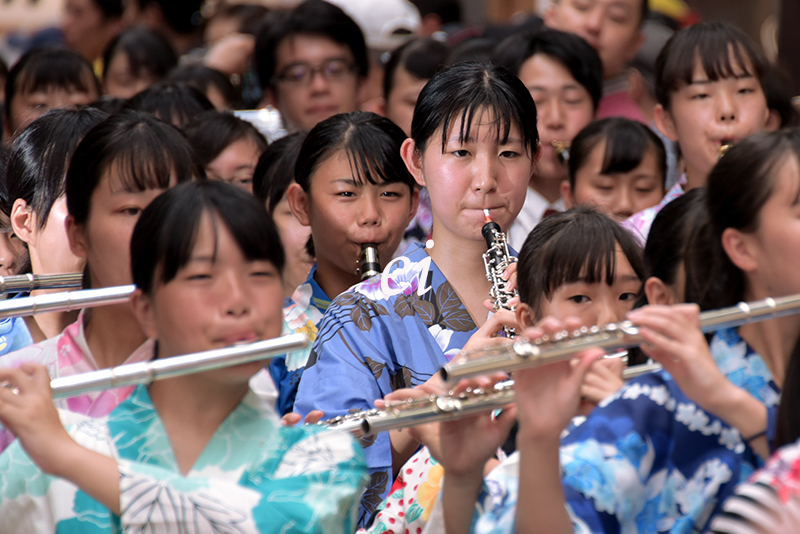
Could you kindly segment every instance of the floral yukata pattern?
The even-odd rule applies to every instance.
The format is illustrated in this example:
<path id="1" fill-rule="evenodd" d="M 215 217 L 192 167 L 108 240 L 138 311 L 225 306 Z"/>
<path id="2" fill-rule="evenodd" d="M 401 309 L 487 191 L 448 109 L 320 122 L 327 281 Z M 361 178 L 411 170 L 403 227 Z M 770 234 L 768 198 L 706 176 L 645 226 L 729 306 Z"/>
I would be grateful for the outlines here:
<path id="1" fill-rule="evenodd" d="M 0 458 L 0 521 L 5 532 L 46 533 L 154 532 L 299 533 L 349 534 L 354 531 L 359 498 L 368 478 L 361 450 L 350 436 L 334 430 L 282 427 L 274 410 L 251 391 L 222 423 L 188 474 L 181 475 L 162 424 L 144 386 L 138 386 L 131 396 L 104 419 L 86 419 L 70 429 L 71 435 L 84 446 L 116 459 L 119 465 L 121 517 L 116 516 L 69 482 L 43 474 L 16 442 Z"/>
<path id="2" fill-rule="evenodd" d="M 297 394 L 295 411 L 304 415 L 313 409 L 323 410 L 328 418 L 374 407 L 374 401 L 397 389 L 421 385 L 458 353 L 477 329 L 475 324 L 451 285 L 420 245 L 414 245 L 402 261 L 398 261 L 389 272 L 357 285 L 341 295 L 331 304 L 322 322 Z M 376 437 L 362 441 L 371 477 L 370 484 L 363 498 L 359 518 L 359 527 L 368 526 L 393 484 L 391 448 L 388 433 L 383 433 Z"/>
<path id="3" fill-rule="evenodd" d="M 643 376 L 627 384 L 600 404 L 583 423 L 577 426 L 562 440 L 561 453 L 562 481 L 568 508 L 576 533 L 681 533 L 704 532 L 710 517 L 720 509 L 722 501 L 763 462 L 743 441 L 738 431 L 695 405 L 677 386 L 668 373 L 663 371 Z M 742 387 L 772 410 L 778 405 L 779 391 L 764 361 L 739 336 L 735 328 L 718 331 L 711 343 L 711 352 L 721 370 L 735 385 Z M 490 473 L 476 507 L 472 531 L 482 534 L 514 532 L 514 519 L 518 498 L 518 456 L 517 452 L 510 456 L 505 466 Z"/>

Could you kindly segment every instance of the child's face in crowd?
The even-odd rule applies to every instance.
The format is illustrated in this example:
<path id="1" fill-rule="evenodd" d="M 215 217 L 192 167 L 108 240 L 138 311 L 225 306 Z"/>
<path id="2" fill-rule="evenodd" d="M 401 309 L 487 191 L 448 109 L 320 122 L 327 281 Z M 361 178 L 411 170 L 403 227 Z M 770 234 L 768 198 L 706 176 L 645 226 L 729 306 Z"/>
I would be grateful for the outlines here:
<path id="1" fill-rule="evenodd" d="M 311 233 L 311 227 L 302 225 L 292 212 L 286 192 L 281 200 L 276 204 L 271 214 L 276 225 L 283 245 L 286 257 L 286 262 L 283 275 L 284 279 L 284 284 L 290 296 L 298 286 L 304 283 L 314 262 L 306 250 L 306 244 Z"/>
<path id="2" fill-rule="evenodd" d="M 544 20 L 549 27 L 578 35 L 588 42 L 598 53 L 602 62 L 605 79 L 611 79 L 621 74 L 626 65 L 633 59 L 643 43 L 643 37 L 640 31 L 642 0 L 560 0 L 551 4 Z"/>
<path id="3" fill-rule="evenodd" d="M 273 264 L 266 260 L 248 260 L 223 222 L 217 220 L 215 225 L 210 215 L 206 213 L 201 220 L 197 233 L 196 241 L 189 260 L 168 283 L 157 285 L 143 325 L 148 334 L 158 339 L 161 352 L 166 355 L 184 354 L 227 347 L 238 342 L 250 342 L 279 336 L 282 325 L 282 284 L 280 274 Z M 255 362 L 205 374 L 217 380 L 227 381 L 246 380 L 265 366 L 263 362 Z"/>
<path id="4" fill-rule="evenodd" d="M 637 167 L 626 173 L 602 174 L 606 148 L 606 140 L 601 140 L 589 154 L 584 164 L 576 173 L 574 190 L 572 190 L 568 181 L 562 182 L 562 194 L 568 209 L 577 204 L 588 204 L 597 206 L 603 213 L 620 222 L 636 213 L 659 203 L 664 195 L 664 178 L 658 166 L 655 150 L 650 147 Z"/>
<path id="5" fill-rule="evenodd" d="M 67 89 L 53 86 L 33 92 L 17 92 L 10 103 L 10 121 L 9 135 L 19 131 L 35 120 L 51 110 L 71 106 L 80 106 L 88 104 L 100 98 L 92 84 L 87 84 L 90 90 L 84 91 L 73 88 Z"/>
<path id="6" fill-rule="evenodd" d="M 565 284 L 557 288 L 549 301 L 544 301 L 542 305 L 542 316 L 553 316 L 562 320 L 568 317 L 578 317 L 583 325 L 589 326 L 610 324 L 624 320 L 626 315 L 632 308 L 642 283 L 618 245 L 616 253 L 615 279 L 611 285 L 607 284 L 605 279 L 598 283 L 591 284 L 581 281 Z"/>
<path id="7" fill-rule="evenodd" d="M 485 222 L 484 209 L 489 209 L 492 219 L 504 229 L 508 228 L 520 211 L 524 202 L 526 188 L 534 169 L 534 157 L 523 143 L 518 127 L 512 123 L 508 140 L 503 144 L 498 144 L 495 118 L 485 111 L 478 111 L 475 116 L 468 139 L 460 143 L 461 120 L 456 121 L 447 136 L 443 151 L 441 129 L 431 136 L 423 153 L 414 150 L 413 140 L 408 139 L 403 146 L 402 153 L 407 166 L 419 185 L 427 188 L 432 203 L 434 241 L 447 235 L 459 239 L 482 241 L 481 228 Z"/>
<path id="8" fill-rule="evenodd" d="M 537 54 L 524 62 L 519 71 L 519 77 L 529 90 L 536 104 L 541 148 L 540 158 L 536 166 L 536 173 L 541 178 L 559 180 L 566 178 L 567 172 L 566 166 L 558 161 L 552 145 L 553 141 L 571 142 L 577 133 L 592 121 L 594 114 L 593 101 L 587 89 L 574 79 L 567 68 L 549 56 L 542 54 Z"/>
<path id="9" fill-rule="evenodd" d="M 63 33 L 65 44 L 70 48 L 91 62 L 98 58 L 112 39 L 123 27 L 120 19 L 106 19 L 102 11 L 94 0 L 66 0 L 61 29 Z"/>
<path id="10" fill-rule="evenodd" d="M 403 236 L 405 229 L 415 214 L 418 201 L 418 193 L 412 194 L 408 185 L 400 182 L 360 183 L 356 181 L 348 157 L 344 151 L 339 151 L 320 164 L 310 179 L 310 190 L 307 195 L 297 183 L 290 186 L 289 199 L 293 212 L 301 223 L 310 227 L 313 234 L 318 271 L 338 272 L 340 280 L 355 276 L 362 243 L 378 243 L 379 258 L 385 263 L 393 256 Z"/>
<path id="11" fill-rule="evenodd" d="M 251 139 L 241 138 L 228 145 L 217 157 L 208 164 L 206 170 L 209 179 L 220 180 L 237 186 L 247 192 L 252 194 L 252 180 L 254 171 L 260 155 L 260 151 L 257 145 Z"/>
<path id="12" fill-rule="evenodd" d="M 131 70 L 128 56 L 124 51 L 118 51 L 112 58 L 109 64 L 106 68 L 103 84 L 104 94 L 124 99 L 128 99 L 151 86 L 156 80 L 154 76 L 145 69 L 141 69 L 138 75 L 134 75 Z"/>
<path id="13" fill-rule="evenodd" d="M 353 55 L 346 45 L 339 44 L 325 37 L 313 35 L 296 35 L 279 42 L 276 52 L 275 84 L 267 93 L 269 100 L 280 112 L 287 127 L 293 130 L 310 130 L 319 122 L 336 114 L 348 112 L 358 109 L 361 82 L 357 76 Z"/>
<path id="14" fill-rule="evenodd" d="M 659 105 L 656 109 L 656 119 L 658 127 L 667 137 L 678 142 L 690 173 L 694 171 L 706 177 L 718 159 L 720 146 L 727 144 L 732 144 L 754 133 L 764 130 L 769 120 L 769 110 L 760 81 L 753 75 L 746 74 L 754 70 L 749 63 L 743 67 L 736 63 L 731 51 L 731 62 L 736 76 L 711 82 L 697 58 L 691 83 L 681 87 L 671 95 L 670 110 L 665 110 Z"/>
<path id="15" fill-rule="evenodd" d="M 149 189 L 131 192 L 125 189 L 115 167 L 112 163 L 91 196 L 91 208 L 87 221 L 82 225 L 77 225 L 72 218 L 68 218 L 67 227 L 72 251 L 78 256 L 85 258 L 90 267 L 93 287 L 107 287 L 132 284 L 132 277 L 130 267 L 130 242 L 134 227 L 141 213 L 165 189 Z M 173 177 L 171 186 L 177 182 Z"/>
<path id="16" fill-rule="evenodd" d="M 392 87 L 385 104 L 385 115 L 396 124 L 405 132 L 410 137 L 411 125 L 414 111 L 419 94 L 428 80 L 424 80 L 417 78 L 410 73 L 403 65 L 399 65 L 394 73 Z"/>

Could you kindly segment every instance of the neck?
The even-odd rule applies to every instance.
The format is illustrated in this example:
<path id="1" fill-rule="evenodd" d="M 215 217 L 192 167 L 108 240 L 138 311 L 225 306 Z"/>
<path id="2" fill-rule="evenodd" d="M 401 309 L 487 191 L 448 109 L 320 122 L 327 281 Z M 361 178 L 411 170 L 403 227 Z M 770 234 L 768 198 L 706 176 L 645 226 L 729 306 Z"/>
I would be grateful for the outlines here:
<path id="1" fill-rule="evenodd" d="M 175 458 L 182 473 L 187 474 L 222 423 L 239 404 L 248 390 L 248 383 L 222 385 L 206 380 L 207 372 L 156 381 L 150 386 L 149 393 L 154 407 L 158 413 L 166 431 Z"/>
<path id="2" fill-rule="evenodd" d="M 99 307 L 87 311 L 85 322 L 85 331 L 87 343 L 95 362 L 99 368 L 113 367 L 121 364 L 140 346 L 146 341 L 146 337 L 132 312 L 130 303 Z"/>
<path id="3" fill-rule="evenodd" d="M 744 325 L 739 328 L 739 334 L 763 359 L 772 374 L 776 384 L 781 387 L 791 354 L 798 339 L 798 332 L 800 332 L 800 316 L 793 315 L 785 317 Z"/>
<path id="4" fill-rule="evenodd" d="M 547 179 L 541 178 L 538 174 L 534 173 L 529 182 L 529 187 L 541 195 L 551 204 L 557 201 L 561 198 L 560 184 L 561 180 Z"/>
<path id="5" fill-rule="evenodd" d="M 708 172 L 701 171 L 687 161 L 685 163 L 687 183 L 683 187 L 685 193 L 693 189 L 706 186 L 708 176 Z"/>
<path id="6" fill-rule="evenodd" d="M 54 337 L 59 334 L 70 324 L 76 321 L 79 313 L 77 310 L 70 312 L 54 312 L 25 317 L 25 322 L 35 344 L 48 339 Z"/>
<path id="7" fill-rule="evenodd" d="M 460 239 L 450 234 L 443 236 L 436 229 L 442 226 L 434 219 L 433 236 L 434 246 L 427 251 L 429 255 L 456 292 L 477 326 L 481 325 L 487 320 L 488 310 L 483 306 L 483 302 L 488 298 L 491 285 L 487 278 L 482 256 L 486 249 L 486 244 L 482 239 L 472 240 Z"/>
<path id="8" fill-rule="evenodd" d="M 314 280 L 331 300 L 335 299 L 338 295 L 344 292 L 354 285 L 360 282 L 360 276 L 355 273 L 356 263 L 353 264 L 353 273 L 348 273 L 343 271 L 336 266 L 326 261 L 327 260 L 318 256 L 316 266 L 317 268 L 314 276 Z"/>

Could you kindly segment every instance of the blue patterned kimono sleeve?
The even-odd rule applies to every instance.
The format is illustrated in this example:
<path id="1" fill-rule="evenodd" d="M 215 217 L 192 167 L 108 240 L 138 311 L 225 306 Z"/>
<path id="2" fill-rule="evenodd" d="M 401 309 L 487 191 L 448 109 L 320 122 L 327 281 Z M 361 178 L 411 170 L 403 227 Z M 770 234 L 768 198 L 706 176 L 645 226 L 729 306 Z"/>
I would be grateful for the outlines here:
<path id="1" fill-rule="evenodd" d="M 192 476 L 184 477 L 160 466 L 123 460 L 119 461 L 121 518 L 123 530 L 134 532 L 166 532 L 179 526 L 189 532 L 256 532 L 263 534 L 319 533 L 348 534 L 354 533 L 359 499 L 367 481 L 366 468 L 359 446 L 343 432 L 322 431 L 309 435 L 304 429 L 305 436 L 290 445 L 285 452 L 266 449 L 262 464 L 248 467 L 238 481 L 217 477 Z"/>

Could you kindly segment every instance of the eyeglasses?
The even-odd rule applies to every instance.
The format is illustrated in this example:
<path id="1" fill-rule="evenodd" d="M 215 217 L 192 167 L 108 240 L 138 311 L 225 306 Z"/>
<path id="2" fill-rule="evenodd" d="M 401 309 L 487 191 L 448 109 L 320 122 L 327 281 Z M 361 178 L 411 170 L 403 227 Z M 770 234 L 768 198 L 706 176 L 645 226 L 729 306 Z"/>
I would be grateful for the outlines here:
<path id="1" fill-rule="evenodd" d="M 353 62 L 343 59 L 330 59 L 316 66 L 312 66 L 304 63 L 299 63 L 288 66 L 276 75 L 275 80 L 293 84 L 305 84 L 311 81 L 316 73 L 320 73 L 326 80 L 337 80 L 349 76 L 354 72 L 355 66 Z"/>

